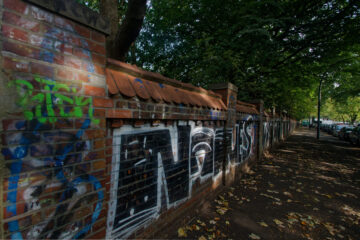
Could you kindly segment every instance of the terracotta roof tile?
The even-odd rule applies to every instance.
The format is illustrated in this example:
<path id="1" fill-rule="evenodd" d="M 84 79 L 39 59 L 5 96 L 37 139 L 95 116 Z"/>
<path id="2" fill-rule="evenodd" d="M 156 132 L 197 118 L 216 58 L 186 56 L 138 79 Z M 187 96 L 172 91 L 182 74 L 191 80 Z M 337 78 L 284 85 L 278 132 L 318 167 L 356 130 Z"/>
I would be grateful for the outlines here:
<path id="1" fill-rule="evenodd" d="M 222 110 L 227 108 L 221 100 L 221 96 L 212 91 L 208 91 L 202 88 L 193 86 L 192 84 L 180 82 L 176 80 L 167 78 L 159 74 L 145 71 L 133 65 L 131 65 L 114 60 L 108 58 L 108 63 L 111 63 L 111 68 L 107 68 L 107 81 L 109 93 L 113 94 L 120 93 L 128 97 L 132 97 L 137 96 L 142 99 L 146 100 L 150 98 L 157 102 L 163 101 L 167 103 L 171 103 L 189 105 L 200 107 Z"/>
<path id="2" fill-rule="evenodd" d="M 162 99 L 162 97 L 157 87 L 156 86 L 157 84 L 151 81 L 144 80 L 145 86 L 152 99 L 157 102 L 160 102 Z"/>
<path id="3" fill-rule="evenodd" d="M 236 110 L 239 112 L 247 113 L 252 114 L 259 114 L 258 110 L 256 109 L 254 105 L 246 103 L 241 102 L 238 102 L 237 106 L 236 104 Z"/>
<path id="4" fill-rule="evenodd" d="M 119 92 L 124 95 L 128 97 L 132 97 L 136 96 L 136 93 L 134 89 L 129 81 L 129 77 L 128 75 L 121 72 L 108 69 L 107 70 L 109 73 L 110 74 L 106 76 L 111 76 L 117 88 L 118 89 L 116 93 Z M 113 91 L 110 93 L 114 94 L 115 90 L 114 86 L 112 84 L 111 90 Z M 111 82 L 111 80 L 108 81 Z"/>
<path id="5" fill-rule="evenodd" d="M 106 80 L 109 92 L 111 93 L 109 94 L 117 94 L 119 91 L 116 84 L 114 79 L 111 73 L 111 71 L 112 70 L 108 69 L 106 71 Z"/>
<path id="6" fill-rule="evenodd" d="M 137 96 L 141 98 L 146 100 L 150 98 L 150 95 L 147 90 L 145 86 L 145 81 L 147 80 L 141 80 L 143 79 L 131 77 L 130 80 L 131 85 L 132 85 L 136 92 Z"/>
<path id="7" fill-rule="evenodd" d="M 179 95 L 178 89 L 168 85 L 166 85 L 167 90 L 170 94 L 170 96 L 173 102 L 177 104 L 180 104 L 181 102 L 180 93 Z"/>
<path id="8" fill-rule="evenodd" d="M 172 99 L 168 91 L 166 90 L 168 89 L 165 89 L 167 85 L 160 83 L 155 83 L 156 86 L 164 101 L 164 102 L 169 103 L 173 102 L 172 101 Z"/>
<path id="9" fill-rule="evenodd" d="M 189 98 L 188 100 L 188 95 L 185 90 L 182 89 L 178 89 L 178 93 L 182 104 L 187 105 L 191 104 L 190 103 Z"/>
<path id="10" fill-rule="evenodd" d="M 228 109 L 227 108 L 221 99 L 217 99 L 218 104 L 219 106 L 219 110 L 223 109 L 224 110 Z"/>

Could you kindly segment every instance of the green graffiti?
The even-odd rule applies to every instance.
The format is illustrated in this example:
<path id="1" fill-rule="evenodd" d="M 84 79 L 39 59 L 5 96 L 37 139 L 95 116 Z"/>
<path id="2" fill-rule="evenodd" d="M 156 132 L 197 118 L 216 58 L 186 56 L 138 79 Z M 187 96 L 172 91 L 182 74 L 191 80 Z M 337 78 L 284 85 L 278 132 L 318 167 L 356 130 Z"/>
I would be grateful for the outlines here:
<path id="1" fill-rule="evenodd" d="M 29 81 L 18 79 L 9 83 L 9 88 L 15 85 L 20 97 L 16 103 L 24 109 L 24 116 L 26 120 L 38 119 L 39 122 L 44 123 L 48 122 L 53 123 L 57 121 L 56 113 L 58 110 L 58 116 L 63 117 L 72 117 L 79 118 L 83 117 L 83 111 L 84 107 L 88 107 L 88 116 L 94 124 L 98 124 L 100 120 L 94 118 L 94 111 L 91 97 L 76 96 L 62 94 L 60 92 L 76 94 L 77 92 L 76 88 L 71 88 L 65 84 L 37 77 L 34 80 L 43 86 L 42 91 L 38 93 L 34 91 L 34 86 Z"/>

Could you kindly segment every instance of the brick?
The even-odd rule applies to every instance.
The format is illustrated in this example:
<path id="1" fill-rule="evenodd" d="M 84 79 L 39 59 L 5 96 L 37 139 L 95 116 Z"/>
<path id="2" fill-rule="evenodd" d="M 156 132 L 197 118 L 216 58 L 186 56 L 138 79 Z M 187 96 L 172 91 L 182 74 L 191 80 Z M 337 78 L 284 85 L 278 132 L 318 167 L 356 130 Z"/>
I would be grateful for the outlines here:
<path id="1" fill-rule="evenodd" d="M 88 161 L 89 161 L 97 159 L 105 159 L 105 151 L 103 150 L 98 150 L 100 151 L 95 151 L 90 153 L 89 156 L 91 156 L 87 159 L 85 160 Z M 104 169 L 105 168 L 101 168 L 100 170 Z"/>
<path id="2" fill-rule="evenodd" d="M 62 68 L 58 68 L 56 73 L 56 77 L 62 79 L 70 80 L 74 80 L 75 76 L 74 78 L 75 73 L 72 71 Z"/>
<path id="3" fill-rule="evenodd" d="M 94 109 L 94 116 L 97 117 L 105 117 L 106 114 L 106 110 L 104 109 Z"/>
<path id="4" fill-rule="evenodd" d="M 64 59 L 64 65 L 77 69 L 81 69 L 82 63 L 82 61 L 73 57 L 69 56 L 65 56 Z"/>
<path id="5" fill-rule="evenodd" d="M 54 50 L 60 53 L 68 54 L 72 54 L 73 50 L 73 48 L 70 44 L 64 43 L 60 41 L 55 41 L 54 44 Z"/>
<path id="6" fill-rule="evenodd" d="M 105 146 L 105 139 L 99 139 L 101 140 L 95 140 L 94 142 L 94 146 L 93 144 L 94 149 L 104 148 Z"/>
<path id="7" fill-rule="evenodd" d="M 111 126 L 115 128 L 118 128 L 124 125 L 124 121 L 123 120 L 115 119 L 111 122 Z"/>
<path id="8" fill-rule="evenodd" d="M 55 123 L 55 129 L 69 129 L 73 128 L 74 124 L 72 119 L 58 119 Z"/>
<path id="9" fill-rule="evenodd" d="M 73 34 L 68 32 L 64 32 L 64 42 L 70 43 L 70 44 L 78 46 L 82 46 L 81 43 L 81 39 Z"/>
<path id="10" fill-rule="evenodd" d="M 101 219 L 103 220 L 96 221 L 92 227 L 92 232 L 95 232 L 101 229 L 101 228 L 105 228 L 106 226 L 106 221 L 105 219 Z"/>
<path id="11" fill-rule="evenodd" d="M 23 1 L 17 0 L 4 0 L 3 3 L 5 8 L 7 8 L 18 12 L 23 14 L 23 12 L 24 14 L 27 7 L 27 3 L 26 5 Z"/>
<path id="12" fill-rule="evenodd" d="M 107 109 L 106 112 L 106 117 L 109 118 L 132 118 L 132 111 L 128 110 L 112 109 Z"/>
<path id="13" fill-rule="evenodd" d="M 121 100 L 117 102 L 116 105 L 117 108 L 127 108 L 128 107 L 128 103 L 125 101 L 121 101 Z"/>
<path id="14" fill-rule="evenodd" d="M 39 32 L 40 28 L 40 23 L 38 22 L 32 21 L 28 19 L 22 17 L 18 15 L 11 12 L 5 11 L 4 10 L 3 17 L 3 21 L 7 23 L 9 23 L 16 26 L 20 28 L 22 28 L 35 32 Z"/>
<path id="15" fill-rule="evenodd" d="M 6 51 L 11 52 L 18 55 L 31 58 L 38 59 L 40 58 L 40 54 L 39 50 L 20 44 L 11 42 L 4 41 L 3 44 L 3 50 Z"/>
<path id="16" fill-rule="evenodd" d="M 50 39 L 43 36 L 42 36 L 35 34 L 30 34 L 29 37 L 29 43 L 34 46 L 40 47 L 48 49 L 53 49 L 53 40 Z"/>
<path id="17" fill-rule="evenodd" d="M 106 136 L 104 135 L 106 135 L 104 130 L 96 129 L 94 130 L 88 130 L 87 129 L 86 134 L 89 139 L 102 138 Z"/>
<path id="18" fill-rule="evenodd" d="M 100 32 L 92 31 L 91 34 L 91 39 L 97 42 L 101 43 L 105 43 L 106 38 L 105 38 L 104 34 L 98 33 Z"/>
<path id="19" fill-rule="evenodd" d="M 86 237 L 89 239 L 105 239 L 106 231 L 106 229 L 104 229 L 100 231 L 89 236 Z"/>
<path id="20" fill-rule="evenodd" d="M 106 63 L 106 58 L 104 56 L 93 53 L 92 54 L 92 58 L 93 62 L 101 65 L 105 65 Z"/>
<path id="21" fill-rule="evenodd" d="M 5 119 L 7 120 L 2 120 L 3 129 L 4 131 L 19 130 L 25 130 L 26 126 L 26 121 L 22 120 L 21 120 Z"/>
<path id="22" fill-rule="evenodd" d="M 90 58 L 91 53 L 90 52 L 89 50 L 86 50 L 82 48 L 74 48 L 73 51 L 73 55 L 77 56 L 77 57 L 89 60 Z"/>
<path id="23" fill-rule="evenodd" d="M 75 32 L 82 36 L 82 37 L 89 38 L 90 38 L 90 30 L 87 28 L 78 24 L 75 24 L 74 27 Z"/>
<path id="24" fill-rule="evenodd" d="M 102 95 L 103 97 L 106 96 L 106 93 L 104 88 L 98 87 L 97 87 L 86 85 L 84 88 L 84 94 L 86 95 L 97 96 L 101 97 Z"/>
<path id="25" fill-rule="evenodd" d="M 112 108 L 113 106 L 113 101 L 112 99 L 100 98 L 93 98 L 93 106 L 95 107 Z"/>
<path id="26" fill-rule="evenodd" d="M 112 156 L 112 147 L 108 147 L 110 148 L 107 148 L 105 152 L 107 156 Z"/>
<path id="27" fill-rule="evenodd" d="M 105 72 L 104 67 L 96 64 L 94 64 L 94 68 L 96 73 L 101 75 L 105 75 Z"/>
<path id="28" fill-rule="evenodd" d="M 65 61 L 65 57 L 64 56 L 59 54 L 55 54 L 53 58 L 53 62 L 59 65 L 64 65 Z"/>
<path id="29" fill-rule="evenodd" d="M 30 148 L 31 156 L 35 157 L 48 156 L 53 154 L 53 149 L 52 145 L 40 144 L 38 145 L 32 145 Z"/>
<path id="30" fill-rule="evenodd" d="M 13 70 L 23 72 L 29 72 L 29 63 L 24 61 L 18 60 L 12 58 L 4 57 L 4 61 L 3 66 L 5 69 Z"/>
<path id="31" fill-rule="evenodd" d="M 93 162 L 92 163 L 93 170 L 98 170 L 107 168 L 106 167 L 106 162 L 105 160 L 102 160 Z"/>
<path id="32" fill-rule="evenodd" d="M 40 20 L 38 21 L 43 21 L 51 24 L 53 22 L 54 16 L 53 14 L 47 11 L 46 11 L 34 6 L 31 6 L 30 9 L 30 16 L 31 16 L 35 19 Z"/>
<path id="33" fill-rule="evenodd" d="M 37 74 L 51 78 L 53 78 L 54 74 L 54 68 L 50 66 L 45 65 L 37 63 L 31 62 L 30 65 L 31 69 L 31 73 L 36 74 Z"/>
<path id="34" fill-rule="evenodd" d="M 8 25 L 3 24 L 2 27 L 2 35 L 8 38 L 13 39 L 24 42 L 28 42 L 29 39 L 28 34 L 28 33 L 22 30 L 12 27 Z"/>
<path id="35" fill-rule="evenodd" d="M 133 125 L 135 127 L 140 127 L 144 125 L 145 123 L 145 121 L 141 120 L 136 120 Z"/>
<path id="36" fill-rule="evenodd" d="M 80 81 L 83 82 L 90 82 L 89 75 L 82 73 L 78 73 L 77 72 L 76 77 L 75 79 Z"/>
<path id="37" fill-rule="evenodd" d="M 92 41 L 88 41 L 88 45 L 90 50 L 97 53 L 104 55 L 106 54 L 105 46 L 99 44 Z"/>
<path id="38" fill-rule="evenodd" d="M 82 64 L 81 69 L 87 72 L 94 73 L 95 73 L 95 71 L 94 64 L 91 62 L 86 61 L 82 61 Z"/>

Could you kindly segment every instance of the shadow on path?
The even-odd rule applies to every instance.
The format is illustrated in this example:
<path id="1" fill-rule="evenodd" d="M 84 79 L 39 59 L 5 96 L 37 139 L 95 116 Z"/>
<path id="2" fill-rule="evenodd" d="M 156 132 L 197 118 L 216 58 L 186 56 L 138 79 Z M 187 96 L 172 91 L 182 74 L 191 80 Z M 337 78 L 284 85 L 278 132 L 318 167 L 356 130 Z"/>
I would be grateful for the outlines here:
<path id="1" fill-rule="evenodd" d="M 315 139 L 315 130 L 300 128 L 284 142 L 278 145 L 277 149 L 265 154 L 264 159 L 253 167 L 252 171 L 218 195 L 216 200 L 207 202 L 188 219 L 192 220 L 186 225 L 178 227 L 178 231 L 164 233 L 165 238 L 210 239 L 327 239 L 360 239 L 360 148 L 354 147 L 323 132 L 319 141 Z M 186 236 L 179 237 L 178 232 L 186 234 Z"/>

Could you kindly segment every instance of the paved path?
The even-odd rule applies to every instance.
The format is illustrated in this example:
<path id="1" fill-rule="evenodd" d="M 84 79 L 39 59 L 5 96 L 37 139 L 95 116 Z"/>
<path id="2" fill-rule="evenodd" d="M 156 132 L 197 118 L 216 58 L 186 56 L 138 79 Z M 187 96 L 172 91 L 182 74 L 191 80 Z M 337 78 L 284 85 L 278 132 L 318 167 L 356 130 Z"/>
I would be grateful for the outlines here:
<path id="1" fill-rule="evenodd" d="M 264 239 L 342 239 L 353 240 L 360 239 L 360 149 L 324 133 L 319 142 L 315 138 L 315 131 L 302 128 L 297 131 L 276 149 L 266 154 L 264 159 L 254 167 L 250 173 L 245 175 L 241 180 L 223 191 L 215 201 L 209 201 L 195 213 L 189 214 L 189 221 L 181 226 L 175 226 L 173 231 L 164 236 L 173 239 Z"/>

